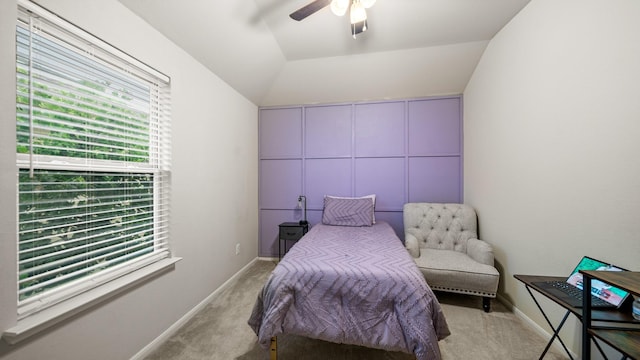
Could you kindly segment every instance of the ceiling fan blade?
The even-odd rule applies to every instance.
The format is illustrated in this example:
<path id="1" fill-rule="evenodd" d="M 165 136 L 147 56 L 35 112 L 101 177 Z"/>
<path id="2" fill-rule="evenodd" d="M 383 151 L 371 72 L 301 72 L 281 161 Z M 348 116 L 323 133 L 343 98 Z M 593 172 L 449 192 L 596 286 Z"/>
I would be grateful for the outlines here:
<path id="1" fill-rule="evenodd" d="M 331 0 L 316 0 L 301 8 L 290 14 L 291 18 L 297 21 L 300 21 L 329 5 L 331 2 Z"/>

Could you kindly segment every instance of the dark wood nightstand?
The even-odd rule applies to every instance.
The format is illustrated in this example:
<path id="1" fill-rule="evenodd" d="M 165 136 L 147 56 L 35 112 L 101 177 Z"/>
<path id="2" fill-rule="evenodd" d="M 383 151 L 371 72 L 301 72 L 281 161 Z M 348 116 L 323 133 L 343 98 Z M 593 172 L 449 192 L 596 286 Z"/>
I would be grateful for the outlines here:
<path id="1" fill-rule="evenodd" d="M 293 241 L 294 244 L 308 232 L 309 225 L 307 224 L 302 225 L 297 222 L 284 222 L 279 225 L 279 260 L 286 254 L 288 250 L 287 245 L 287 241 Z M 284 254 L 282 251 L 282 245 L 284 242 Z"/>

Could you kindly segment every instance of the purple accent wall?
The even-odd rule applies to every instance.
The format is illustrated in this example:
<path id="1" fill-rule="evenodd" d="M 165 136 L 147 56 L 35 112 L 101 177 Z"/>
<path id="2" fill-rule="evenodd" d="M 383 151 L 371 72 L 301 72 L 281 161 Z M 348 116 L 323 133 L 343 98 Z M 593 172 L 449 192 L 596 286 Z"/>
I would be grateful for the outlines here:
<path id="1" fill-rule="evenodd" d="M 460 98 L 452 98 L 450 99 L 440 99 L 436 101 L 415 101 L 409 102 L 409 134 L 408 139 L 410 156 L 431 156 L 444 155 L 461 156 L 462 133 L 460 108 L 461 104 Z"/>
<path id="2" fill-rule="evenodd" d="M 323 198 L 325 194 L 339 196 L 351 196 L 352 192 L 353 176 L 352 166 L 353 162 L 351 158 L 341 158 L 339 159 L 307 159 L 305 163 L 305 171 L 304 175 L 305 183 L 305 194 L 307 197 L 307 205 L 308 209 L 323 209 Z"/>
<path id="3" fill-rule="evenodd" d="M 386 102 L 388 103 L 360 104 L 355 106 L 356 111 L 355 122 L 355 157 L 376 157 L 403 156 L 405 152 L 405 102 Z"/>
<path id="4" fill-rule="evenodd" d="M 355 159 L 355 196 L 362 196 L 370 194 L 376 194 L 376 210 L 381 211 L 401 211 L 405 201 L 406 184 L 405 167 L 405 158 L 399 157 L 391 158 L 359 158 Z"/>
<path id="5" fill-rule="evenodd" d="M 307 218 L 312 226 L 322 220 L 323 195 L 352 196 L 377 194 L 376 219 L 389 222 L 401 239 L 403 239 L 402 206 L 407 202 L 462 202 L 462 129 L 461 96 L 348 104 L 309 105 L 279 108 L 261 108 L 259 122 L 260 175 L 259 196 L 260 218 L 260 237 L 259 256 L 276 257 L 278 249 L 278 224 L 287 221 L 300 221 L 303 212 L 297 208 L 297 195 L 304 194 L 307 198 Z"/>
<path id="6" fill-rule="evenodd" d="M 260 159 L 297 158 L 301 158 L 302 154 L 302 124 L 300 120 L 302 116 L 302 108 L 289 108 L 287 109 L 273 109 L 260 112 L 259 127 L 259 139 Z"/>
<path id="7" fill-rule="evenodd" d="M 262 209 L 292 209 L 291 205 L 297 205 L 297 198 L 302 192 L 301 174 L 302 168 L 302 160 L 284 159 L 274 160 L 269 159 L 260 161 L 260 169 L 259 198 Z"/>
<path id="8" fill-rule="evenodd" d="M 348 105 L 341 105 L 339 106 L 317 107 L 306 108 L 304 112 L 305 116 L 304 120 L 305 128 L 304 138 L 305 142 L 305 158 L 329 158 L 350 157 L 352 153 L 352 106 Z"/>

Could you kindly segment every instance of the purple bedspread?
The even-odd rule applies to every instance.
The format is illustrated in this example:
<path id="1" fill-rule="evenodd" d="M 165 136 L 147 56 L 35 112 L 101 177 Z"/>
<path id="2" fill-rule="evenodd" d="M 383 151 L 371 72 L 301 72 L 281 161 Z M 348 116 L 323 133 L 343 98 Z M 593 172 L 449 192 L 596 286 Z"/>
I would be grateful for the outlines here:
<path id="1" fill-rule="evenodd" d="M 289 251 L 273 271 L 258 297 L 248 323 L 258 336 L 259 343 L 267 349 L 271 337 L 286 333 L 334 342 L 412 353 L 420 360 L 441 359 L 438 341 L 450 334 L 444 315 L 438 302 L 416 265 L 388 223 L 380 222 L 371 227 L 351 227 L 316 225 Z"/>

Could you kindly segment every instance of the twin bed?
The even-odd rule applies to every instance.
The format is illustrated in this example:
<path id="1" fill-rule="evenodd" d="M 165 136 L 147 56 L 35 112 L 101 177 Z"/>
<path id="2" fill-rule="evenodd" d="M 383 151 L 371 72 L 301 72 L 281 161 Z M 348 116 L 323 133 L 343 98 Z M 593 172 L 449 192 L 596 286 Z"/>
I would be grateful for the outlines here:
<path id="1" fill-rule="evenodd" d="M 323 224 L 317 224 L 292 248 L 272 272 L 257 299 L 248 323 L 257 335 L 261 347 L 268 348 L 279 334 L 291 334 L 338 343 L 358 345 L 367 347 L 415 354 L 417 360 L 441 359 L 438 342 L 450 333 L 440 305 L 411 257 L 389 224 L 385 222 L 369 223 L 365 218 L 365 226 L 345 226 L 335 219 L 324 218 L 330 216 L 325 198 L 325 212 L 329 215 L 323 215 Z M 338 218 L 344 218 L 345 209 L 340 208 Z"/>

